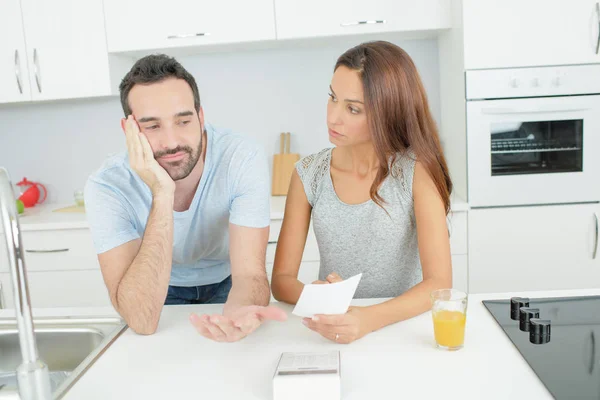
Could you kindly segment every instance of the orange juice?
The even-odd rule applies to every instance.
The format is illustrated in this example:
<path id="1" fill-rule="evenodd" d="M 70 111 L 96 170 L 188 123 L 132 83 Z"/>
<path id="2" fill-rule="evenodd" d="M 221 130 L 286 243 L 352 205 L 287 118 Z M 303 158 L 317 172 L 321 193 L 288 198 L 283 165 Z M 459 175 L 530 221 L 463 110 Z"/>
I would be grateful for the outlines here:
<path id="1" fill-rule="evenodd" d="M 466 320 L 466 314 L 462 312 L 458 311 L 439 310 L 433 314 L 434 329 L 435 339 L 438 345 L 450 348 L 459 348 L 463 345 Z"/>

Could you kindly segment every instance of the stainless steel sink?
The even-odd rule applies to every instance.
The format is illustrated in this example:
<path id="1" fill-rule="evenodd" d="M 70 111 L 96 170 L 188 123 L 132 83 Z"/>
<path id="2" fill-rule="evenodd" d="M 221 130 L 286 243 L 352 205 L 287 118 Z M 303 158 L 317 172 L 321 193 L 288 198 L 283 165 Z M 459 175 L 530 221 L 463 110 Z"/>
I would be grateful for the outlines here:
<path id="1" fill-rule="evenodd" d="M 62 317 L 58 318 L 34 318 L 35 335 L 40 357 L 49 367 L 54 399 L 60 399 L 66 392 L 80 377 L 102 354 L 127 327 L 122 319 L 113 317 Z M 22 361 L 16 319 L 0 319 L 0 399 L 17 393 L 16 376 L 16 369 Z"/>

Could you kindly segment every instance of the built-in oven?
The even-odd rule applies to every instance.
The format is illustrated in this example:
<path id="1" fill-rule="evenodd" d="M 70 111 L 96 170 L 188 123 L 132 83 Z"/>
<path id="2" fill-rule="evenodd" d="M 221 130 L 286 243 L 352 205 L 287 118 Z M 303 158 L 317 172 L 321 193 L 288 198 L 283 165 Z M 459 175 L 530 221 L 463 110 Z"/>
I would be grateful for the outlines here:
<path id="1" fill-rule="evenodd" d="M 576 66 L 467 71 L 466 75 L 467 91 L 467 124 L 468 200 L 471 207 L 483 207 L 600 201 L 600 65 L 582 65 Z"/>

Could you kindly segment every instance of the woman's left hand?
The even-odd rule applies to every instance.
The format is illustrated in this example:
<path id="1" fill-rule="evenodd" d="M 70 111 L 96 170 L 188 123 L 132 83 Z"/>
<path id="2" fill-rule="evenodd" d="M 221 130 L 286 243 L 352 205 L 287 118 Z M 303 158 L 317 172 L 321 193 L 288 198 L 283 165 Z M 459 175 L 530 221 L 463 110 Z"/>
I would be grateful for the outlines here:
<path id="1" fill-rule="evenodd" d="M 338 315 L 315 315 L 312 319 L 308 318 L 304 318 L 302 323 L 310 329 L 320 334 L 324 337 L 338 343 L 348 344 L 362 337 L 371 332 L 366 317 L 366 309 L 363 307 L 350 307 L 348 311 L 344 314 Z"/>

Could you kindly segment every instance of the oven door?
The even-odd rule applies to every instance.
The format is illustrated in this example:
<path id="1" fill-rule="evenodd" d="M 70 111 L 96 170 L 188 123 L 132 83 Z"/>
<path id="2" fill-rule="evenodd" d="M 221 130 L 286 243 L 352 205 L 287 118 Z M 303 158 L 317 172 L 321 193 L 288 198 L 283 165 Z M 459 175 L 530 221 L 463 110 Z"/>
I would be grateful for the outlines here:
<path id="1" fill-rule="evenodd" d="M 467 108 L 468 181 L 469 206 L 477 207 L 585 202 L 600 201 L 600 96 L 579 96 L 494 100 L 468 101 Z"/>

